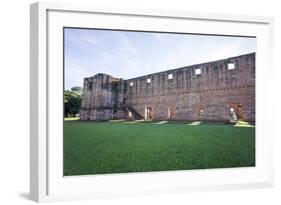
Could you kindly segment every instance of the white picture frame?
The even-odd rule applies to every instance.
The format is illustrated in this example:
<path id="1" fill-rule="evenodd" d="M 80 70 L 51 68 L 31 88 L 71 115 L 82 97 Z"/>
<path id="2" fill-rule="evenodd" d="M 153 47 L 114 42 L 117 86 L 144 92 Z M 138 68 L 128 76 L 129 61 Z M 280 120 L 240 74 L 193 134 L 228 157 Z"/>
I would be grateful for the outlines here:
<path id="1" fill-rule="evenodd" d="M 149 194 L 174 193 L 193 191 L 199 191 L 273 186 L 273 139 L 268 128 L 273 115 L 262 108 L 272 106 L 267 92 L 270 87 L 270 83 L 263 84 L 263 79 L 268 79 L 271 74 L 266 68 L 272 69 L 273 19 L 269 17 L 248 16 L 178 11 L 168 11 L 110 8 L 97 8 L 93 5 L 89 5 L 65 3 L 53 3 L 40 2 L 31 5 L 30 26 L 30 79 L 30 113 L 31 119 L 30 126 L 30 198 L 36 202 L 47 201 L 122 196 Z M 76 27 L 160 31 L 229 35 L 257 36 L 256 70 L 256 167 L 250 168 L 237 168 L 157 172 L 153 172 L 89 176 L 63 177 L 62 170 L 62 95 L 63 78 L 62 31 L 63 26 Z"/>

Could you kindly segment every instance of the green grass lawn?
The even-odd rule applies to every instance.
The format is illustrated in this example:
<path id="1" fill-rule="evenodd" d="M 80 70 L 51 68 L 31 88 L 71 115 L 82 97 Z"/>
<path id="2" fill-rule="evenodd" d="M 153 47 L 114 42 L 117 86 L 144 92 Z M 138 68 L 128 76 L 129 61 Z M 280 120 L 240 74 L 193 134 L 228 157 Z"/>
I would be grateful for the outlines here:
<path id="1" fill-rule="evenodd" d="M 64 176 L 79 175 L 113 173 L 174 170 L 202 169 L 211 168 L 242 167 L 255 166 L 255 126 L 243 127 L 220 124 L 207 124 L 169 123 L 157 124 L 153 122 L 148 123 L 142 122 L 124 122 L 120 121 L 112 122 L 96 122 L 66 121 L 64 124 Z"/>

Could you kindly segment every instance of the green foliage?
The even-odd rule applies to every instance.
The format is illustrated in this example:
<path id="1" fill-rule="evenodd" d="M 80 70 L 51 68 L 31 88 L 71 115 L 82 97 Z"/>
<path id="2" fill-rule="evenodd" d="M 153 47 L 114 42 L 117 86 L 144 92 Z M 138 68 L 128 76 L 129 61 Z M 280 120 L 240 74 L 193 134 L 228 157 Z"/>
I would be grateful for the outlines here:
<path id="1" fill-rule="evenodd" d="M 233 167 L 244 167 L 255 166 L 255 127 L 236 127 L 231 125 L 217 124 L 211 124 L 189 125 L 186 123 L 176 123 L 156 124 L 152 122 L 137 122 L 133 123 L 125 122 L 93 122 L 69 121 L 64 123 L 64 175 L 77 175 L 133 172 L 154 171 L 199 169 Z"/>
<path id="2" fill-rule="evenodd" d="M 80 87 L 74 87 L 70 89 L 72 90 L 71 91 L 67 90 L 64 91 L 64 113 L 65 117 L 74 117 L 79 113 L 81 105 L 81 89 L 79 90 Z"/>
<path id="3" fill-rule="evenodd" d="M 80 94 L 81 96 L 82 92 L 82 87 L 78 86 L 74 86 L 76 87 L 72 87 L 71 90 L 72 91 L 73 91 Z"/>

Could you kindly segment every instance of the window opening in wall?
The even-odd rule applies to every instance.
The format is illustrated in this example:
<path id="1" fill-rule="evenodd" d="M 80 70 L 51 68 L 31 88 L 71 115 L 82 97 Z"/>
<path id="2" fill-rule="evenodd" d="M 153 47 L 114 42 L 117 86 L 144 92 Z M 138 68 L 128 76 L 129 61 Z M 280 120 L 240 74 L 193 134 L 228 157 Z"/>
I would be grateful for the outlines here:
<path id="1" fill-rule="evenodd" d="M 134 86 L 133 85 L 133 82 L 130 82 L 130 87 Z"/>
<path id="2" fill-rule="evenodd" d="M 168 80 L 174 79 L 173 78 L 173 74 L 168 74 Z"/>
<path id="3" fill-rule="evenodd" d="M 235 64 L 233 63 L 228 63 L 228 70 L 236 69 L 235 68 Z"/>
<path id="4" fill-rule="evenodd" d="M 197 69 L 195 69 L 195 73 L 196 75 L 200 75 L 201 73 L 201 69 L 199 68 Z"/>
<path id="5" fill-rule="evenodd" d="M 151 78 L 148 78 L 147 81 L 148 84 L 151 83 Z"/>
<path id="6" fill-rule="evenodd" d="M 93 84 L 92 82 L 89 82 L 88 87 L 89 90 L 92 90 Z"/>

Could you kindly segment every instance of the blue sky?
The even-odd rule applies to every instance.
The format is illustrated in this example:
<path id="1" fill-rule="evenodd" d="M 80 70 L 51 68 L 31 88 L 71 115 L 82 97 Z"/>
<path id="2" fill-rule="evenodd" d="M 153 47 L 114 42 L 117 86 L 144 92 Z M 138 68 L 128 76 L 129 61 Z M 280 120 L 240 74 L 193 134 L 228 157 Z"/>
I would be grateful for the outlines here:
<path id="1" fill-rule="evenodd" d="M 189 65 L 207 62 L 244 54 L 252 52 L 256 52 L 256 38 L 200 35 L 141 32 L 119 31 L 87 29 L 77 29 L 65 28 L 65 88 L 69 89 L 74 86 L 83 86 L 83 78 L 92 76 L 98 73 L 105 73 L 116 77 L 120 77 L 127 79 L 161 71 L 172 69 Z"/>

